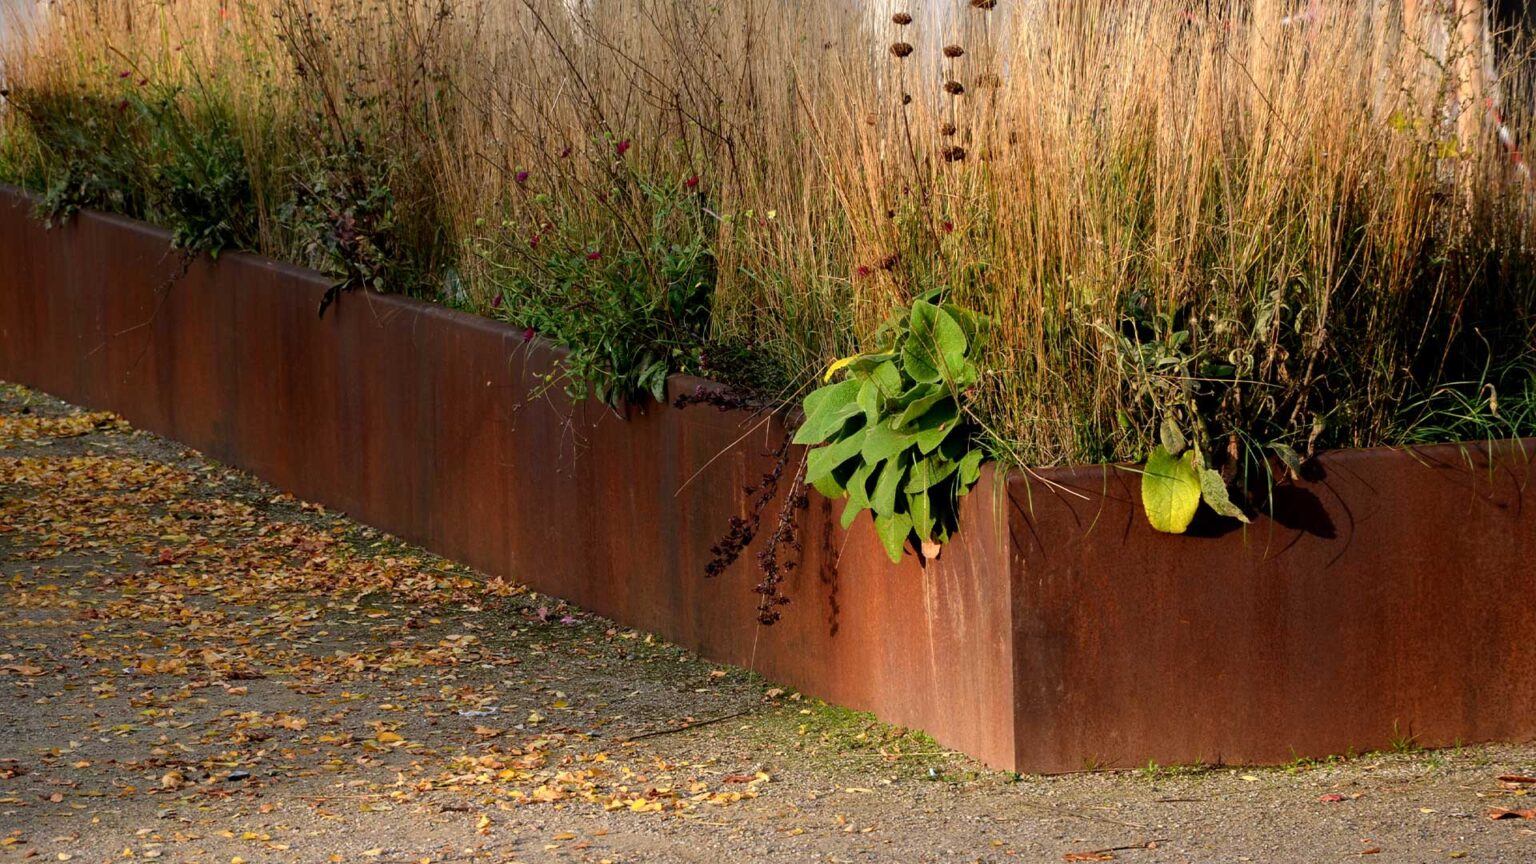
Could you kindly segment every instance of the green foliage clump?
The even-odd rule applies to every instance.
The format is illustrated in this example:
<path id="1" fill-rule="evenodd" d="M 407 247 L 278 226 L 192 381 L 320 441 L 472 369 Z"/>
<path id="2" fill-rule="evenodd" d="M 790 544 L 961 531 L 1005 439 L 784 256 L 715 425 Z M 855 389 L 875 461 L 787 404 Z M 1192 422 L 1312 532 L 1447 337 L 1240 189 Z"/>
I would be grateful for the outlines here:
<path id="1" fill-rule="evenodd" d="M 576 398 L 593 397 L 613 407 L 648 397 L 663 401 L 667 377 L 672 371 L 698 369 L 710 326 L 710 311 L 716 277 L 716 262 L 701 203 L 685 188 L 647 181 L 627 171 L 621 178 L 627 193 L 642 197 L 651 217 L 650 229 L 635 239 L 590 231 L 581 223 L 555 215 L 535 227 L 516 250 L 506 241 L 473 247 L 488 266 L 489 280 L 497 295 L 495 315 L 564 346 L 570 351 L 560 370 L 568 393 Z"/>
<path id="2" fill-rule="evenodd" d="M 805 421 L 794 437 L 795 444 L 817 445 L 808 455 L 805 480 L 829 498 L 847 498 L 841 521 L 846 529 L 864 509 L 872 511 L 877 532 L 891 560 L 899 563 L 908 541 L 931 557 L 934 546 L 946 543 L 957 526 L 957 501 L 977 483 L 984 452 L 979 443 L 980 429 L 965 412 L 969 393 L 981 376 L 976 361 L 988 320 L 931 293 L 894 313 L 876 333 L 876 350 L 837 361 L 827 375 L 846 373 L 846 378 L 813 391 L 804 401 Z"/>

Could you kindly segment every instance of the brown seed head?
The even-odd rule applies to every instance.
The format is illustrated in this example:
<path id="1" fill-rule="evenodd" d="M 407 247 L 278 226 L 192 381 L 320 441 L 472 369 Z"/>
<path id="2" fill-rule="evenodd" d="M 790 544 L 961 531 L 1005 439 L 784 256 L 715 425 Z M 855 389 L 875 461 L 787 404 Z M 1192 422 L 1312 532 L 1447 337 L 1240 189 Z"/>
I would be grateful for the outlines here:
<path id="1" fill-rule="evenodd" d="M 970 0 L 970 5 L 974 8 L 985 11 L 994 9 L 997 4 L 997 0 Z"/>
<path id="2" fill-rule="evenodd" d="M 944 46 L 943 51 L 944 56 L 951 58 L 957 58 L 963 56 L 965 52 L 961 46 L 954 44 Z"/>
<path id="3" fill-rule="evenodd" d="M 911 15 L 905 12 L 899 12 L 893 15 L 892 20 L 895 24 L 903 26 L 910 24 L 913 20 Z"/>
<path id="4" fill-rule="evenodd" d="M 957 145 L 951 145 L 943 148 L 942 155 L 946 162 L 956 162 L 964 160 L 967 154 L 965 149 Z"/>
<path id="5" fill-rule="evenodd" d="M 890 52 L 895 56 L 899 58 L 904 58 L 913 53 L 914 49 L 911 44 L 904 42 L 895 42 L 890 47 Z"/>
<path id="6" fill-rule="evenodd" d="M 951 122 L 944 122 L 940 128 L 941 134 L 945 136 L 951 136 L 955 134 L 957 130 L 956 125 Z"/>
<path id="7" fill-rule="evenodd" d="M 912 96 L 908 93 L 903 92 L 902 97 L 902 105 L 909 105 L 912 101 Z"/>
<path id="8" fill-rule="evenodd" d="M 948 93 L 954 96 L 962 95 L 965 91 L 964 86 L 957 81 L 952 80 L 945 83 L 943 89 Z"/>

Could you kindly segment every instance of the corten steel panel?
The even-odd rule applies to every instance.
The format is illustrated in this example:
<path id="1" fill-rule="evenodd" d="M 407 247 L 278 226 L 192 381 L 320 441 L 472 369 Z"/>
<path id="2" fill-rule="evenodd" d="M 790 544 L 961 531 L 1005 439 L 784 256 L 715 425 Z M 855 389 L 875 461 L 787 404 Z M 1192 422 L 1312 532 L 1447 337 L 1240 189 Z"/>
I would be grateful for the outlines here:
<path id="1" fill-rule="evenodd" d="M 1147 529 L 1140 510 L 1138 475 L 1114 468 L 1083 468 L 1047 475 L 1073 494 L 1016 477 L 1010 482 L 1018 709 L 1017 760 L 1039 770 L 1075 770 L 1090 765 L 1277 762 L 1386 747 L 1397 738 L 1432 746 L 1536 737 L 1536 677 L 1527 663 L 1536 631 L 1536 605 L 1527 601 L 1536 582 L 1536 441 L 1325 453 L 1309 467 L 1310 479 L 1274 489 L 1274 519 L 1261 517 L 1250 527 L 1205 522 L 1191 537 L 1159 536 Z"/>
<path id="2" fill-rule="evenodd" d="M 716 659 L 747 665 L 793 687 L 930 731 L 941 741 L 999 765 L 1013 765 L 1010 591 L 1000 508 L 979 494 L 967 501 L 967 538 L 928 568 L 889 565 L 867 523 L 848 533 L 835 528 L 833 507 L 819 498 L 803 516 L 803 566 L 785 587 L 794 600 L 780 626 L 756 625 L 752 549 L 717 581 L 702 577 L 709 551 L 747 500 L 741 489 L 770 469 L 783 426 L 746 415 L 652 405 L 620 415 L 599 405 L 572 403 L 543 382 L 559 351 L 500 324 L 399 297 L 347 294 L 321 320 L 315 313 L 329 282 L 317 274 L 240 254 L 186 263 L 159 229 L 116 217 L 85 213 L 67 228 L 48 231 L 28 217 L 30 201 L 13 191 L 0 191 L 0 375 L 84 404 L 116 410 L 139 426 L 182 441 L 289 490 L 491 573 L 503 574 L 632 626 L 651 630 Z"/>
<path id="3" fill-rule="evenodd" d="M 434 550 L 817 695 L 917 727 L 996 766 L 1041 771 L 1195 761 L 1261 762 L 1384 746 L 1396 736 L 1433 744 L 1536 737 L 1536 680 L 1518 662 L 1536 634 L 1536 606 L 1529 604 L 1536 512 L 1524 504 L 1533 469 L 1516 443 L 1502 445 L 1490 463 L 1478 447 L 1335 453 L 1319 459 L 1320 478 L 1276 491 L 1276 516 L 1239 531 L 1208 524 L 1194 537 L 1156 536 L 1141 517 L 1136 474 L 1098 466 L 999 479 L 991 470 L 964 504 L 962 535 L 928 568 L 886 561 L 866 517 L 846 533 L 834 526 L 838 507 L 816 496 L 802 517 L 802 565 L 784 586 L 794 602 L 775 628 L 754 624 L 752 551 L 716 581 L 702 578 L 710 547 L 747 503 L 742 490 L 770 469 L 783 426 L 746 413 L 653 405 L 621 416 L 596 404 L 574 404 L 542 384 L 559 351 L 497 323 L 397 297 L 347 295 L 321 320 L 314 314 L 328 281 L 310 272 L 238 254 L 185 266 L 163 231 L 119 218 L 86 213 L 68 228 L 48 232 L 28 217 L 29 200 L 0 189 L 0 376 L 124 414 L 131 421 Z M 677 376 L 671 393 L 691 392 L 701 382 Z"/>

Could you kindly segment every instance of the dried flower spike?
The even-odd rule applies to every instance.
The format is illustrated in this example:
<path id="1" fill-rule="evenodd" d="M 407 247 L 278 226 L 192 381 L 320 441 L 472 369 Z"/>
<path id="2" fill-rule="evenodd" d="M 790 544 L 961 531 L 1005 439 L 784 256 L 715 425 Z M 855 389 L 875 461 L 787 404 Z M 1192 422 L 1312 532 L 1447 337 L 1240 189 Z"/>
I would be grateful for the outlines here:
<path id="1" fill-rule="evenodd" d="M 966 157 L 966 151 L 963 147 L 952 145 L 944 148 L 942 154 L 945 161 L 952 162 L 963 161 Z"/>
<path id="2" fill-rule="evenodd" d="M 895 24 L 903 26 L 910 24 L 913 20 L 911 15 L 905 12 L 898 12 L 892 16 L 892 20 Z"/>
<path id="3" fill-rule="evenodd" d="M 957 81 L 952 80 L 945 83 L 943 89 L 948 93 L 955 96 L 961 95 L 965 92 L 965 88 Z"/>
<path id="4" fill-rule="evenodd" d="M 945 136 L 951 136 L 955 134 L 957 130 L 957 128 L 955 124 L 951 122 L 944 122 L 940 128 L 940 133 Z"/>
<path id="5" fill-rule="evenodd" d="M 904 42 L 895 42 L 890 47 L 890 52 L 895 56 L 899 58 L 904 58 L 912 54 L 914 49 L 911 44 Z"/>
<path id="6" fill-rule="evenodd" d="M 952 44 L 944 47 L 943 52 L 944 56 L 950 58 L 957 58 L 963 56 L 965 52 L 963 48 L 958 45 Z"/>
<path id="7" fill-rule="evenodd" d="M 911 94 L 903 92 L 902 97 L 902 105 L 908 105 L 912 102 L 912 98 Z"/>

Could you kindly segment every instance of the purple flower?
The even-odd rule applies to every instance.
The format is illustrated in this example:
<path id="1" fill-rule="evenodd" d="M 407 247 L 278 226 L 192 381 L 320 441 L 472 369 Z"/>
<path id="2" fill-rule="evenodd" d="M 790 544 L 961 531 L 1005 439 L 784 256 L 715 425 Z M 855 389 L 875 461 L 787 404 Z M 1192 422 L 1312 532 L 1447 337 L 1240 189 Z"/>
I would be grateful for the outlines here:
<path id="1" fill-rule="evenodd" d="M 700 178 L 697 174 L 688 178 L 685 182 L 685 187 L 689 189 L 694 189 L 698 187 L 700 183 Z"/>
<path id="2" fill-rule="evenodd" d="M 593 250 L 587 253 L 586 258 L 589 261 L 598 261 L 602 256 L 600 250 Z"/>
<path id="3" fill-rule="evenodd" d="M 521 170 L 515 173 L 515 181 L 520 185 L 525 185 L 529 178 L 529 171 L 525 170 Z"/>
<path id="4" fill-rule="evenodd" d="M 503 303 L 503 295 L 499 293 L 493 298 L 492 305 L 491 303 L 493 309 L 500 309 Z"/>
<path id="5" fill-rule="evenodd" d="M 618 142 L 616 146 L 616 151 L 618 156 L 623 157 L 631 147 L 631 143 L 627 138 Z"/>
<path id="6" fill-rule="evenodd" d="M 523 341 L 527 343 L 532 341 L 536 334 L 534 328 L 530 326 L 525 328 L 523 332 Z"/>

